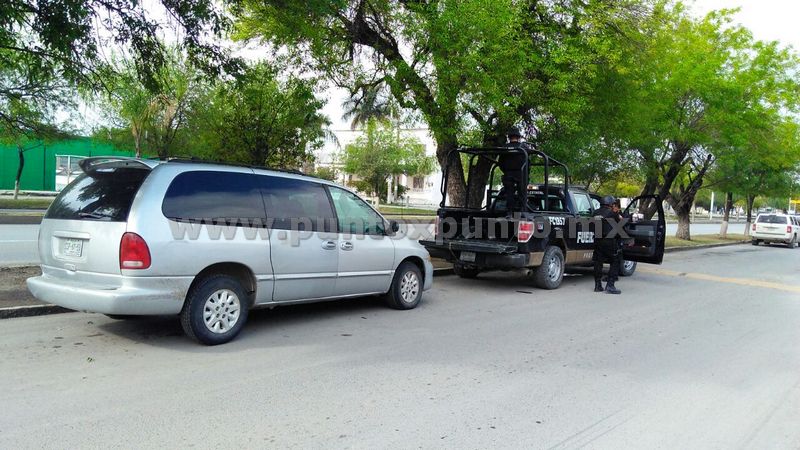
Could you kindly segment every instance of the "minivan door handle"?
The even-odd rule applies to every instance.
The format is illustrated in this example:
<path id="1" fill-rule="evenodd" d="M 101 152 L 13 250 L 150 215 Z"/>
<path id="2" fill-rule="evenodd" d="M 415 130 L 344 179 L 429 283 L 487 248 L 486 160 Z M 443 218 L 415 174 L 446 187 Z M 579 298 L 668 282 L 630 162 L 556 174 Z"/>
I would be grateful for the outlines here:
<path id="1" fill-rule="evenodd" d="M 351 250 L 353 249 L 353 245 L 352 242 L 346 242 L 348 241 L 341 243 L 341 249 L 347 251 Z"/>
<path id="2" fill-rule="evenodd" d="M 334 241 L 326 241 L 322 243 L 322 248 L 326 250 L 332 250 L 336 248 L 336 242 Z"/>

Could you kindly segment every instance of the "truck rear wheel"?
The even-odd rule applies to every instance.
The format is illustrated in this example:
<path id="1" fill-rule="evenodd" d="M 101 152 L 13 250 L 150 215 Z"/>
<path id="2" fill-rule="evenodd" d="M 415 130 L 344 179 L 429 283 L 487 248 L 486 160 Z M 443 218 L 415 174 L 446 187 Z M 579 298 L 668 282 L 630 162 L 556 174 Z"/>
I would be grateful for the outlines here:
<path id="1" fill-rule="evenodd" d="M 562 282 L 565 268 L 564 263 L 564 256 L 562 251 L 559 247 L 553 246 L 549 246 L 545 250 L 541 266 L 534 269 L 533 274 L 533 281 L 537 287 L 550 290 L 558 288 Z"/>
<path id="2" fill-rule="evenodd" d="M 620 264 L 620 270 L 619 272 L 620 276 L 628 277 L 633 275 L 635 271 L 637 266 L 637 262 L 633 261 L 623 260 Z"/>
<path id="3" fill-rule="evenodd" d="M 462 264 L 456 263 L 453 267 L 455 274 L 462 278 L 473 279 L 477 277 L 480 273 L 480 269 L 476 268 L 470 268 L 466 267 Z"/>

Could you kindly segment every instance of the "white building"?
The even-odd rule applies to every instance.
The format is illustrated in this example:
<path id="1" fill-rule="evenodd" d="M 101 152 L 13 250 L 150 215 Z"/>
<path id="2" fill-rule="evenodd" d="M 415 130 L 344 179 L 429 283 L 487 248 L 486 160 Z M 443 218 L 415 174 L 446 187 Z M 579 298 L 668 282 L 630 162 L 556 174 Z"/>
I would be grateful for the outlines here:
<path id="1" fill-rule="evenodd" d="M 399 183 L 407 189 L 404 198 L 392 202 L 401 203 L 411 206 L 438 206 L 441 200 L 440 188 L 442 179 L 442 175 L 437 162 L 435 171 L 427 176 L 418 176 L 414 177 L 403 175 L 399 176 Z M 343 173 L 339 156 L 347 145 L 353 142 L 365 132 L 362 130 L 345 128 L 331 130 L 339 142 L 327 141 L 323 147 L 316 152 L 316 166 L 335 168 L 338 174 L 337 182 L 347 185 L 353 179 L 353 175 Z M 400 133 L 416 137 L 423 144 L 427 155 L 435 157 L 436 153 L 436 143 L 427 128 L 403 128 Z"/>

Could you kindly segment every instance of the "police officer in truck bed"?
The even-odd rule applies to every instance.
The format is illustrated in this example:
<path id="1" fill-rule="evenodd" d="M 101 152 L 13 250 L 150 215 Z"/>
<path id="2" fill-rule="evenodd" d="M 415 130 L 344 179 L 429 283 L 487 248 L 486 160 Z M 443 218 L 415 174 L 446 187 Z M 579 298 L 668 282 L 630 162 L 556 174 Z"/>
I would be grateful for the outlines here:
<path id="1" fill-rule="evenodd" d="M 506 207 L 508 211 L 513 211 L 523 202 L 518 197 L 519 186 L 522 184 L 522 172 L 525 165 L 527 157 L 525 152 L 510 151 L 499 156 L 498 161 L 498 166 L 503 171 L 502 182 L 506 200 Z M 514 149 L 522 147 L 522 136 L 520 132 L 516 127 L 512 127 L 507 134 L 508 142 L 507 147 Z"/>
<path id="2" fill-rule="evenodd" d="M 620 212 L 619 204 L 613 196 L 604 196 L 601 200 L 601 208 L 595 211 L 594 219 L 599 219 L 595 231 L 595 247 L 593 256 L 594 266 L 595 292 L 606 292 L 610 294 L 621 294 L 620 290 L 615 287 L 615 282 L 617 281 L 621 262 L 620 236 L 608 237 L 613 228 L 612 223 L 619 223 L 622 219 Z M 603 265 L 606 261 L 610 265 L 606 287 L 602 287 L 602 275 Z"/>

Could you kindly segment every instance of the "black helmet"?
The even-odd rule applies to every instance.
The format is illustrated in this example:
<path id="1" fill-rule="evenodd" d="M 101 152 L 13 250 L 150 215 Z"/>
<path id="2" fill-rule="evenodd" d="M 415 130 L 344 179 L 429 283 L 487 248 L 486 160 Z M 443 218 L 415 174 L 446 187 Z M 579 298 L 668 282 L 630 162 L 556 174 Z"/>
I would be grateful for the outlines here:
<path id="1" fill-rule="evenodd" d="M 520 131 L 517 127 L 512 127 L 508 130 L 507 135 L 509 138 L 514 137 L 522 138 Z"/>
<path id="2" fill-rule="evenodd" d="M 610 206 L 614 204 L 617 201 L 615 197 L 610 195 L 609 195 L 602 197 L 601 202 L 600 200 L 601 205 L 605 205 Z"/>

